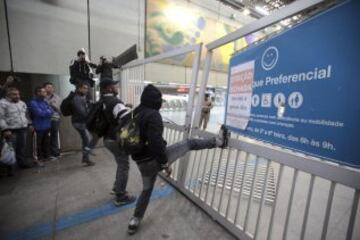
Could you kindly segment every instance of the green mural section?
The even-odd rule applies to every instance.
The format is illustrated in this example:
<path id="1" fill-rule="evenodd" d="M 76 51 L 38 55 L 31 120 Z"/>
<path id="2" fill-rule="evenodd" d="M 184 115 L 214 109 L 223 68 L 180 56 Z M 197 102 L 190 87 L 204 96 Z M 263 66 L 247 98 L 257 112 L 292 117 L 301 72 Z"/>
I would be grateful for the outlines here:
<path id="1" fill-rule="evenodd" d="M 206 44 L 236 30 L 235 27 L 229 25 L 221 22 L 216 19 L 209 17 L 199 9 L 194 8 L 192 4 L 185 1 L 167 0 L 147 0 L 147 6 L 145 56 L 148 57 L 163 53 L 177 48 L 202 42 Z M 214 50 L 212 69 L 222 71 L 227 71 L 229 61 L 232 54 L 237 50 L 245 47 L 256 39 L 252 39 L 252 37 L 248 37 L 239 40 L 235 43 L 230 43 L 215 51 Z M 191 66 L 192 62 L 192 55 L 180 56 L 166 61 L 166 63 L 187 66 Z"/>

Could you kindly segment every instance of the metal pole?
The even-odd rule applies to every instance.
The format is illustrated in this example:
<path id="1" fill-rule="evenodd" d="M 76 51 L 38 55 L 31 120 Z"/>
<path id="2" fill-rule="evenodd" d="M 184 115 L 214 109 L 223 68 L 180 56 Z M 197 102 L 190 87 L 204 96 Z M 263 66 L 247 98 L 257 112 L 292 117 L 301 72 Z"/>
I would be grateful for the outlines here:
<path id="1" fill-rule="evenodd" d="M 8 13 L 7 0 L 4 0 L 4 9 L 5 13 L 6 27 L 8 40 L 9 54 L 10 60 L 10 64 L 11 72 L 14 72 L 13 58 L 12 51 L 11 40 L 9 24 Z"/>
<path id="2" fill-rule="evenodd" d="M 90 14 L 90 0 L 87 0 L 87 19 L 88 35 L 88 55 L 90 61 L 91 58 L 91 35 Z"/>
<path id="3" fill-rule="evenodd" d="M 203 161 L 203 154 L 205 150 L 202 150 L 200 155 L 200 159 L 198 161 L 198 165 L 195 179 L 196 179 L 197 182 L 200 182 L 198 181 L 199 175 L 201 164 Z M 194 190 L 194 194 L 196 195 L 196 191 L 195 193 L 196 187 Z M 200 193 L 200 188 L 199 191 Z"/>
<path id="4" fill-rule="evenodd" d="M 351 240 L 352 238 L 354 227 L 355 224 L 357 211 L 359 203 L 360 190 L 358 189 L 356 189 L 354 194 L 353 203 L 351 210 L 351 214 L 349 223 L 346 238 L 346 240 Z"/>
<path id="5" fill-rule="evenodd" d="M 274 201 L 272 211 L 271 209 L 271 214 L 269 226 L 268 230 L 267 237 L 266 239 L 271 240 L 272 236 L 272 229 L 274 220 L 275 212 L 277 205 L 277 201 L 279 193 L 281 181 L 283 173 L 284 166 L 282 163 L 280 166 L 277 183 L 276 186 L 276 192 Z"/>
<path id="6" fill-rule="evenodd" d="M 284 229 L 283 236 L 282 240 L 286 240 L 286 238 L 288 230 L 288 226 L 291 213 L 291 209 L 294 195 L 296 183 L 298 175 L 298 169 L 295 169 L 294 175 L 292 181 L 292 186 L 290 196 L 289 202 L 288 204 L 286 217 Z"/>
<path id="7" fill-rule="evenodd" d="M 321 240 L 325 240 L 326 238 L 329 221 L 331 212 L 331 210 L 333 199 L 336 183 L 332 181 L 331 184 L 329 192 L 327 205 L 326 210 L 323 227 L 322 231 Z"/>
<path id="8" fill-rule="evenodd" d="M 301 233 L 300 240 L 303 240 L 305 236 L 307 224 L 307 222 L 310 206 L 312 195 L 314 183 L 315 177 L 316 176 L 312 174 L 311 176 L 309 188 L 308 193 L 305 210 L 301 231 Z"/>
<path id="9" fill-rule="evenodd" d="M 189 177 L 189 181 L 188 186 L 189 191 L 191 191 L 192 187 L 192 181 L 193 173 L 195 165 L 195 159 L 196 159 L 198 155 L 198 151 L 196 151 L 193 156 L 192 161 L 192 165 Z"/>
<path id="10" fill-rule="evenodd" d="M 248 200 L 246 212 L 245 216 L 244 227 L 244 232 L 246 233 L 247 228 L 248 224 L 248 220 L 250 213 L 254 191 L 256 181 L 256 177 L 258 168 L 258 157 L 256 156 L 254 168 L 254 171 L 252 177 L 251 192 Z"/>
<path id="11" fill-rule="evenodd" d="M 228 168 L 231 155 L 231 148 L 229 148 L 228 151 L 228 156 L 226 161 L 226 165 L 224 175 L 223 187 L 221 191 L 220 199 L 218 208 L 219 214 L 221 211 L 221 206 L 223 201 L 224 191 L 226 183 L 227 176 L 228 172 Z"/>
<path id="12" fill-rule="evenodd" d="M 189 134 L 190 134 L 191 122 L 193 114 L 193 109 L 194 101 L 196 93 L 196 88 L 198 76 L 198 74 L 200 66 L 201 54 L 202 44 L 199 44 L 195 46 L 194 51 L 194 57 L 193 61 L 192 74 L 190 88 L 188 100 L 188 104 L 186 112 L 185 127 L 183 138 L 184 139 L 188 138 Z M 185 187 L 186 176 L 186 172 L 188 168 L 189 162 L 189 154 L 186 154 L 182 160 L 179 164 L 179 180 L 181 185 Z"/>
<path id="13" fill-rule="evenodd" d="M 263 207 L 265 203 L 265 190 L 267 186 L 268 175 L 269 173 L 270 160 L 267 160 L 266 171 L 265 177 L 264 178 L 264 182 L 262 187 L 261 194 L 260 208 L 258 212 L 257 219 L 255 227 L 254 239 L 256 240 L 257 239 L 260 222 L 261 215 Z"/>
<path id="14" fill-rule="evenodd" d="M 211 204 L 210 206 L 213 207 L 215 200 L 216 191 L 219 178 L 221 166 L 222 160 L 224 149 L 221 149 L 221 150 L 218 163 L 218 167 L 216 176 L 215 185 L 213 191 L 212 199 Z"/>
<path id="15" fill-rule="evenodd" d="M 201 200 L 201 194 L 203 189 L 205 176 L 206 172 L 206 169 L 207 163 L 206 159 L 208 159 L 208 157 L 210 150 L 208 149 L 207 148 L 206 153 L 205 160 L 203 169 L 202 176 L 200 191 L 198 196 Z"/>
<path id="16" fill-rule="evenodd" d="M 194 128 L 199 128 L 200 118 L 202 106 L 204 101 L 204 97 L 203 97 L 205 93 L 208 80 L 209 74 L 211 68 L 212 54 L 213 54 L 212 51 L 208 51 L 206 55 L 205 64 L 203 71 L 201 84 L 200 86 L 200 90 L 198 95 L 198 99 L 195 111 L 195 115 L 193 125 Z"/>
<path id="17" fill-rule="evenodd" d="M 239 194 L 236 208 L 234 221 L 234 225 L 236 226 L 238 221 L 238 215 L 240 208 L 241 199 L 243 190 L 245 183 L 245 177 L 248 163 L 248 159 L 250 156 L 251 155 L 247 152 L 245 152 L 245 158 L 243 170 L 243 174 L 242 178 L 240 191 Z"/>
<path id="18" fill-rule="evenodd" d="M 211 162 L 209 176 L 208 185 L 206 191 L 204 202 L 207 204 L 208 197 L 210 189 L 211 183 L 211 179 L 213 171 L 215 159 L 216 151 L 216 149 L 214 149 L 213 152 L 213 157 Z"/>
<path id="19" fill-rule="evenodd" d="M 234 170 L 232 178 L 232 185 L 230 191 L 230 193 L 226 209 L 225 217 L 227 220 L 229 213 L 230 206 L 232 195 L 234 190 L 233 189 L 234 187 L 236 174 L 238 166 L 239 160 L 240 150 L 237 150 L 236 158 L 235 163 Z"/>

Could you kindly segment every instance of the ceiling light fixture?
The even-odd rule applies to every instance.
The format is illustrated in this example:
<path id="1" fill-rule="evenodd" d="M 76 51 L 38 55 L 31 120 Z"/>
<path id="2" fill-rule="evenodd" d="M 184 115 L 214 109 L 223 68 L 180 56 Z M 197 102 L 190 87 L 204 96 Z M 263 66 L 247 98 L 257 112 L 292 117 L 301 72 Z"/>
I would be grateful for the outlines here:
<path id="1" fill-rule="evenodd" d="M 255 9 L 257 12 L 263 15 L 269 15 L 269 12 L 265 9 L 263 7 L 257 6 L 256 5 Z"/>
<path id="2" fill-rule="evenodd" d="M 247 9 L 245 7 L 242 13 L 247 16 L 248 15 L 250 14 L 250 11 Z"/>

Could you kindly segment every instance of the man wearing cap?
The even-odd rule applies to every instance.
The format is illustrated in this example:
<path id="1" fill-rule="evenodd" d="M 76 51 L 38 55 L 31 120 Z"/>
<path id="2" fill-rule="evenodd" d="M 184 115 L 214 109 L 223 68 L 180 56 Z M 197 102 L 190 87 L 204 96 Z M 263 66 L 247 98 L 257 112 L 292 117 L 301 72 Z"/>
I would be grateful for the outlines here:
<path id="1" fill-rule="evenodd" d="M 108 127 L 105 131 L 104 136 L 104 144 L 107 149 L 112 153 L 116 161 L 117 165 L 116 177 L 112 192 L 116 197 L 114 203 L 116 206 L 120 206 L 134 202 L 136 199 L 135 197 L 128 194 L 126 190 L 127 183 L 128 179 L 129 165 L 129 156 L 122 150 L 121 150 L 116 142 L 116 131 L 119 121 L 128 114 L 131 110 L 127 107 L 124 104 L 117 96 L 118 94 L 118 89 L 116 85 L 119 81 L 114 81 L 110 78 L 103 78 L 100 84 L 101 97 L 100 101 L 102 101 L 103 105 L 103 112 L 108 122 Z"/>

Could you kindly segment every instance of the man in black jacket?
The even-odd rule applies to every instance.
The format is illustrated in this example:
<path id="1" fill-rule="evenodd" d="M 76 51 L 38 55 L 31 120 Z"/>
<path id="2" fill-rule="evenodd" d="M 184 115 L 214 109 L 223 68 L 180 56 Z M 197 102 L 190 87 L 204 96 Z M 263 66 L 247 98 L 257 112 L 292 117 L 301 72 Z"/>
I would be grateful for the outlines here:
<path id="1" fill-rule="evenodd" d="M 108 124 L 107 130 L 105 128 L 104 139 L 104 144 L 107 149 L 112 153 L 116 161 L 117 165 L 116 177 L 112 192 L 116 195 L 114 203 L 116 206 L 120 206 L 134 202 L 136 199 L 135 197 L 128 194 L 126 190 L 127 183 L 128 179 L 129 165 L 129 156 L 121 149 L 119 147 L 116 141 L 116 131 L 119 121 L 130 112 L 130 109 L 126 107 L 122 101 L 117 98 L 118 92 L 116 85 L 119 81 L 114 81 L 109 78 L 105 78 L 100 82 L 101 98 L 100 100 L 103 104 L 103 113 Z"/>
<path id="2" fill-rule="evenodd" d="M 80 49 L 77 53 L 77 58 L 72 64 L 70 67 L 70 73 L 71 79 L 70 77 L 70 82 L 76 86 L 81 83 L 87 83 L 91 88 L 94 87 L 95 82 L 92 78 L 93 76 L 91 68 L 95 68 L 98 66 L 86 60 L 86 54 L 84 49 Z"/>
<path id="3" fill-rule="evenodd" d="M 105 79 L 113 79 L 113 68 L 120 68 L 120 66 L 111 62 L 108 60 L 103 56 L 101 56 L 100 59 L 100 63 L 96 68 L 96 74 L 100 74 L 100 81 L 102 81 Z"/>
<path id="4" fill-rule="evenodd" d="M 142 151 L 131 156 L 137 164 L 142 176 L 143 186 L 143 190 L 137 202 L 134 214 L 129 223 L 128 230 L 129 235 L 135 233 L 144 215 L 150 199 L 154 186 L 157 177 L 157 173 L 162 170 L 166 171 L 167 175 L 171 174 L 170 164 L 171 164 L 191 150 L 195 150 L 208 149 L 218 147 L 226 147 L 228 142 L 229 134 L 226 128 L 222 125 L 220 136 L 207 139 L 187 139 L 167 147 L 167 142 L 162 138 L 164 128 L 162 118 L 159 111 L 162 104 L 162 94 L 154 85 L 147 85 L 144 90 L 141 97 L 141 103 L 134 111 L 136 123 L 139 127 L 141 140 L 144 144 Z"/>

